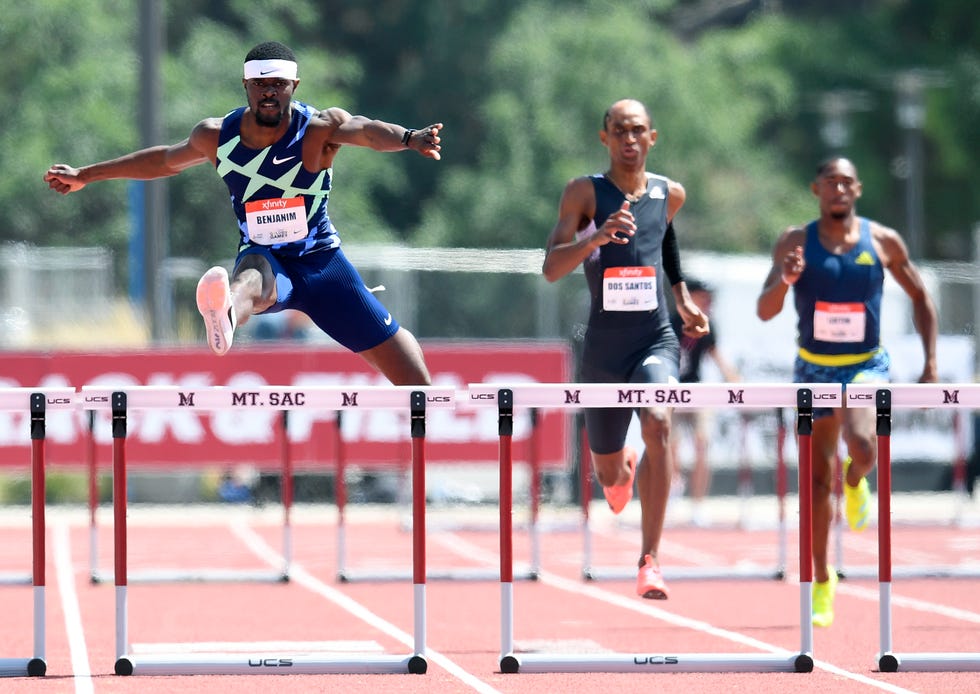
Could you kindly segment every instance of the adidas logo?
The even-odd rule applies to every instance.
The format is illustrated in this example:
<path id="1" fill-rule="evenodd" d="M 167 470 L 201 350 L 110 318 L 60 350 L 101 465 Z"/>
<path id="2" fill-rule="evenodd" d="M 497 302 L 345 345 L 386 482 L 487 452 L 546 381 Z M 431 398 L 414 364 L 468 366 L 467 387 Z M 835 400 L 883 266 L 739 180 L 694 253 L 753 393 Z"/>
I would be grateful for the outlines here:
<path id="1" fill-rule="evenodd" d="M 875 261 L 870 252 L 866 250 L 860 253 L 854 262 L 858 265 L 874 265 Z"/>

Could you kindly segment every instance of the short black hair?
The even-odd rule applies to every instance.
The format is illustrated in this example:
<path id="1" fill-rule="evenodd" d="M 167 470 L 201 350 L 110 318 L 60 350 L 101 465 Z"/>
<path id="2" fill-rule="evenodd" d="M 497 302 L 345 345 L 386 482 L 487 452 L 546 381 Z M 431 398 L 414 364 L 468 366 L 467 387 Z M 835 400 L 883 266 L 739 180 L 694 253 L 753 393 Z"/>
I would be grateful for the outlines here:
<path id="1" fill-rule="evenodd" d="M 296 57 L 292 50 L 280 42 L 274 41 L 267 41 L 259 44 L 252 48 L 245 57 L 245 62 L 256 60 L 267 60 L 272 59 L 287 60 L 296 62 Z"/>
<path id="2" fill-rule="evenodd" d="M 816 168 L 816 177 L 818 178 L 824 175 L 830 166 L 837 161 L 845 161 L 849 163 L 856 169 L 856 167 L 849 158 L 841 154 L 833 154 L 822 159 L 818 164 Z"/>

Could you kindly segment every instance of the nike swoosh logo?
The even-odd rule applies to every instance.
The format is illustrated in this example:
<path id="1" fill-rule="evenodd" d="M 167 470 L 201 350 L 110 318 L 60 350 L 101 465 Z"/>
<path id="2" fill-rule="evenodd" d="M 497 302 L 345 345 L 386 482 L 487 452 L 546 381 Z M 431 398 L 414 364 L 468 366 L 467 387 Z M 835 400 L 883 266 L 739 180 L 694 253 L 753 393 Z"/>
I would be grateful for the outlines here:
<path id="1" fill-rule="evenodd" d="M 260 75 L 267 75 L 271 73 L 276 71 L 276 68 L 271 69 L 266 71 L 260 71 Z"/>
<path id="2" fill-rule="evenodd" d="M 390 326 L 392 322 L 392 317 L 390 313 L 389 312 L 384 322 L 386 326 Z"/>
<path id="3" fill-rule="evenodd" d="M 296 155 L 280 159 L 276 156 L 273 157 L 272 163 L 275 165 L 283 164 L 295 158 Z"/>

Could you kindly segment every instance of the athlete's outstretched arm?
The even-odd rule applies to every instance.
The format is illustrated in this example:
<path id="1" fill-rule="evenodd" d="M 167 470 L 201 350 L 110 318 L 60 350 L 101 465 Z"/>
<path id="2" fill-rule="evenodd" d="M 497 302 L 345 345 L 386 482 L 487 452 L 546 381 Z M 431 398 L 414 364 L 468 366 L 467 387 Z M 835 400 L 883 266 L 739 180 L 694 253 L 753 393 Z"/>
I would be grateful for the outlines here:
<path id="1" fill-rule="evenodd" d="M 50 188 L 60 193 L 65 194 L 80 190 L 86 185 L 94 181 L 117 179 L 148 180 L 172 176 L 192 166 L 215 160 L 217 145 L 217 137 L 222 119 L 206 119 L 198 124 L 187 139 L 175 144 L 149 147 L 112 159 L 78 168 L 63 164 L 55 164 L 49 168 L 44 177 Z"/>
<path id="2" fill-rule="evenodd" d="M 414 129 L 391 123 L 358 115 L 352 115 L 343 109 L 335 107 L 320 112 L 321 119 L 329 129 L 327 137 L 328 143 L 336 145 L 351 145 L 367 147 L 379 151 L 397 151 L 407 149 L 412 149 L 425 156 L 436 160 L 440 160 L 440 133 L 443 127 L 443 123 L 436 123 L 420 129 Z"/>

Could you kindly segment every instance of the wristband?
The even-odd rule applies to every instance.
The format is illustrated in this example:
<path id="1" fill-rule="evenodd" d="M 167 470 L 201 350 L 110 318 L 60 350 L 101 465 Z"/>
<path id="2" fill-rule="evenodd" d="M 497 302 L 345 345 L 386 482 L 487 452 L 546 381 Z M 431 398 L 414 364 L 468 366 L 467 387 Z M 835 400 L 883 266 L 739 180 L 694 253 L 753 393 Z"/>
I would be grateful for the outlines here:
<path id="1" fill-rule="evenodd" d="M 415 130 L 411 128 L 407 129 L 402 137 L 401 142 L 404 146 L 408 147 L 411 136 L 414 134 Z"/>

